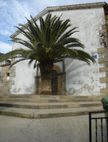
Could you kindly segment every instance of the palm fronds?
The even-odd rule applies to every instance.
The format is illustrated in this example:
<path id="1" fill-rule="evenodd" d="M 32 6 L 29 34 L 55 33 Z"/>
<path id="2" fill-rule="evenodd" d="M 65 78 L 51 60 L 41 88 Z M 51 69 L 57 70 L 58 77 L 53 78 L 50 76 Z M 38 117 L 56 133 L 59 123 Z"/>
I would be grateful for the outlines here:
<path id="1" fill-rule="evenodd" d="M 13 39 L 13 41 L 27 48 L 20 49 L 16 49 L 3 55 L 4 56 L 0 56 L 0 62 L 6 60 L 15 58 L 20 57 L 20 59 L 12 63 L 11 66 L 21 61 L 30 59 L 29 60 L 29 64 L 31 64 L 34 60 L 35 62 L 34 66 L 35 68 L 38 61 L 39 65 L 43 65 L 44 67 L 49 65 L 50 67 L 52 64 L 52 67 L 54 63 L 61 60 L 65 58 L 69 58 L 76 59 L 83 61 L 89 64 L 92 62 L 95 62 L 94 58 L 89 54 L 83 50 L 84 48 L 84 46 L 77 38 L 73 37 L 73 34 L 76 33 L 78 28 L 77 27 L 71 28 L 71 23 L 69 19 L 65 20 L 62 19 L 62 16 L 56 17 L 58 16 L 52 16 L 51 14 L 47 14 L 46 17 L 47 18 L 40 17 L 39 20 L 39 24 L 37 24 L 37 20 L 36 22 L 32 16 L 31 15 L 31 20 L 27 19 L 28 25 L 25 30 L 21 27 L 24 25 L 20 24 L 19 27 L 17 27 L 20 31 L 25 37 L 26 40 L 18 38 L 17 37 Z"/>

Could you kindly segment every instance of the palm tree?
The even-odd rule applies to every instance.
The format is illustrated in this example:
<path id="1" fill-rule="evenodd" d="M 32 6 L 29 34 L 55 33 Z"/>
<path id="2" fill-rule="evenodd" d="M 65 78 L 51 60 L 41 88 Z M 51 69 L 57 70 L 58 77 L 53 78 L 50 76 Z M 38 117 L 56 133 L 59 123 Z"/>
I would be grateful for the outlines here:
<path id="1" fill-rule="evenodd" d="M 12 66 L 15 64 L 24 60 L 28 60 L 28 64 L 34 63 L 34 67 L 35 69 L 38 65 L 39 66 L 41 75 L 41 79 L 44 84 L 50 79 L 50 75 L 52 71 L 54 63 L 58 62 L 64 59 L 65 58 L 70 58 L 80 60 L 85 62 L 89 64 L 92 62 L 95 62 L 94 58 L 93 58 L 87 53 L 83 50 L 84 46 L 78 39 L 73 37 L 73 34 L 78 31 L 76 31 L 77 27 L 71 28 L 71 23 L 69 19 L 66 20 L 62 20 L 61 17 L 53 16 L 51 14 L 47 14 L 45 18 L 40 17 L 39 20 L 39 25 L 31 15 L 31 20 L 27 20 L 28 24 L 29 25 L 25 26 L 21 24 L 17 27 L 20 32 L 25 36 L 27 40 L 25 40 L 18 38 L 17 37 L 12 39 L 15 43 L 16 42 L 28 48 L 22 49 L 23 48 L 12 50 L 14 51 L 9 52 L 4 55 L 0 57 L 1 62 L 5 60 L 10 59 L 16 58 L 16 60 L 10 65 Z"/>

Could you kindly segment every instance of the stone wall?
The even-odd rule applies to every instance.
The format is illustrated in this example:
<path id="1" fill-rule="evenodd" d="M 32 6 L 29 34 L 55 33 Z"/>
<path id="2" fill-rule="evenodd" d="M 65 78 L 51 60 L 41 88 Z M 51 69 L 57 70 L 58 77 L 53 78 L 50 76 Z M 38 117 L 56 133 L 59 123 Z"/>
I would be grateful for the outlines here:
<path id="1" fill-rule="evenodd" d="M 105 83 L 107 85 L 105 87 L 101 88 L 100 92 L 101 92 L 102 95 L 107 95 L 108 93 L 108 15 L 106 15 L 105 18 L 105 25 L 103 25 L 103 32 L 102 39 L 103 43 L 102 41 L 103 47 L 98 49 L 98 52 L 100 56 L 99 62 L 100 64 L 100 70 L 99 68 L 100 73 L 104 73 L 105 74 L 104 77 L 101 77 L 100 80 L 101 83 Z"/>
<path id="2" fill-rule="evenodd" d="M 0 95 L 9 95 L 10 93 L 10 83 L 9 76 L 10 74 L 9 67 L 1 67 L 0 74 Z"/>

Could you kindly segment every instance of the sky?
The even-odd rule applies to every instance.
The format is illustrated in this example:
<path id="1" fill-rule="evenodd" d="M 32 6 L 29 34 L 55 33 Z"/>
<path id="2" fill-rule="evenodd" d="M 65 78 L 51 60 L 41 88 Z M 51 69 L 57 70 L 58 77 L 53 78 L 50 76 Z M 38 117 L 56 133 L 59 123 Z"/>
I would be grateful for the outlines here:
<path id="1" fill-rule="evenodd" d="M 103 2 L 103 1 L 108 3 L 108 0 L 0 0 L 0 52 L 5 53 L 12 50 L 12 44 L 10 36 L 11 35 L 16 31 L 15 25 L 16 27 L 19 23 L 24 24 L 26 21 L 25 17 L 29 18 L 31 16 L 29 15 L 35 16 L 41 11 L 48 6 L 55 6 L 64 5 L 73 4 L 84 3 L 99 2 Z"/>

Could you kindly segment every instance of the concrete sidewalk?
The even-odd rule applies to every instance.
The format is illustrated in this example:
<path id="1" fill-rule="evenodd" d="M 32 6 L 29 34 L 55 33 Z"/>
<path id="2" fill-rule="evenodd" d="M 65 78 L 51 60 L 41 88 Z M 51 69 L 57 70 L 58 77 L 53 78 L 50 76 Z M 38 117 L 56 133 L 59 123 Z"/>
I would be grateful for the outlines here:
<path id="1" fill-rule="evenodd" d="M 62 118 L 44 119 L 37 119 L 39 120 L 31 119 L 25 119 L 12 117 L 0 116 L 0 142 L 89 142 L 89 138 L 88 123 L 88 115 L 83 115 L 85 116 L 69 117 Z"/>

